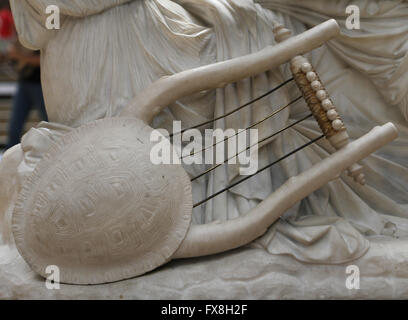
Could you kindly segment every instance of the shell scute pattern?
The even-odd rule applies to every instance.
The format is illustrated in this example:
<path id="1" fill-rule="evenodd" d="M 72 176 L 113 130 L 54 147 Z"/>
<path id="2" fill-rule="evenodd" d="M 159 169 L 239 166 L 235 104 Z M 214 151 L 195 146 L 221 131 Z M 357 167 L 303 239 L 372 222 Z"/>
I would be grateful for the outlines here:
<path id="1" fill-rule="evenodd" d="M 24 259 L 41 275 L 46 276 L 45 270 L 48 265 L 58 265 L 61 271 L 61 282 L 87 284 L 116 281 L 146 273 L 168 261 L 184 239 L 191 222 L 192 205 L 190 180 L 181 165 L 153 165 L 150 160 L 150 134 L 153 129 L 136 119 L 113 118 L 99 120 L 74 130 L 62 138 L 52 147 L 37 167 L 20 194 L 13 216 L 13 232 L 17 246 Z"/>

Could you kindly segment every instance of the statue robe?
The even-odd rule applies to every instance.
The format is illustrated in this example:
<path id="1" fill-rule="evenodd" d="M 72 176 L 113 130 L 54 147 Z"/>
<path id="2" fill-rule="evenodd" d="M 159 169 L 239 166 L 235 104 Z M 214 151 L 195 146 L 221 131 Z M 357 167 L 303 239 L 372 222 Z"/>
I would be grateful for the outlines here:
<path id="1" fill-rule="evenodd" d="M 0 225 L 4 243 L 12 245 L 10 218 L 20 187 L 53 141 L 71 129 L 96 119 L 117 116 L 136 94 L 158 78 L 192 68 L 255 52 L 273 43 L 273 21 L 282 22 L 297 33 L 332 16 L 338 18 L 342 26 L 346 16 L 343 6 L 325 3 L 321 1 L 305 1 L 243 0 L 30 0 L 11 0 L 20 39 L 25 46 L 42 51 L 42 78 L 45 100 L 50 122 L 31 130 L 23 139 L 22 144 L 7 152 L 0 164 Z M 400 1 L 379 2 L 374 10 L 365 0 L 359 3 L 369 9 L 361 12 L 365 19 L 364 29 L 355 33 L 343 29 L 342 36 L 308 55 L 320 74 L 348 128 L 352 139 L 360 136 L 378 124 L 393 121 L 400 131 L 400 139 L 365 160 L 367 187 L 359 186 L 345 175 L 317 191 L 287 212 L 267 233 L 253 244 L 275 254 L 290 255 L 301 261 L 319 263 L 341 263 L 358 258 L 367 251 L 371 236 L 402 237 L 408 236 L 408 183 L 407 68 L 407 26 L 402 17 L 408 10 Z M 290 177 L 301 172 L 328 155 L 328 142 L 321 141 L 226 193 L 194 210 L 194 223 L 202 223 L 233 218 L 247 212 Z M 291 76 L 287 66 L 281 67 L 220 89 L 187 97 L 170 106 L 154 120 L 153 126 L 170 129 L 172 119 L 181 120 L 184 127 L 221 115 L 265 92 Z M 214 127 L 241 129 L 261 119 L 300 94 L 294 85 L 290 85 L 237 114 L 215 123 Z M 321 134 L 315 121 L 308 120 L 287 131 L 259 149 L 260 168 Z M 195 202 L 239 179 L 237 166 L 222 167 L 193 185 Z M 261 139 L 304 116 L 308 111 L 303 100 L 261 125 L 259 135 Z M 51 4 L 59 5 L 61 12 L 61 30 L 47 30 L 45 8 Z M 204 166 L 190 166 L 185 168 L 191 175 L 203 171 Z M 373 23 L 381 17 L 394 18 L 391 22 Z"/>

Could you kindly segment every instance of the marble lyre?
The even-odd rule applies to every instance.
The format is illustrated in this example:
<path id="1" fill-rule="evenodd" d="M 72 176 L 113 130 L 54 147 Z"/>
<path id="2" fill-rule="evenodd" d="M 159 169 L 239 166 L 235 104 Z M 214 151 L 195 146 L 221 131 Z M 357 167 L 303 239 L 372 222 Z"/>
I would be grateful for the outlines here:
<path id="1" fill-rule="evenodd" d="M 43 276 L 48 265 L 58 265 L 61 270 L 61 282 L 75 284 L 96 284 L 116 281 L 142 275 L 174 259 L 208 255 L 226 251 L 246 244 L 261 236 L 274 221 L 293 205 L 338 176 L 345 170 L 359 183 L 364 184 L 364 175 L 358 162 L 397 137 L 396 127 L 391 122 L 375 129 L 350 144 L 346 129 L 329 95 L 311 64 L 301 55 L 318 47 L 339 34 L 339 28 L 335 20 L 330 20 L 292 38 L 288 30 L 277 24 L 275 29 L 277 44 L 253 54 L 183 72 L 158 80 L 140 93 L 119 117 L 94 121 L 71 131 L 58 140 L 48 151 L 24 186 L 15 207 L 12 220 L 13 233 L 18 250 L 34 271 Z M 157 114 L 174 101 L 202 90 L 218 88 L 276 67 L 289 61 L 295 79 L 324 134 L 336 150 L 333 154 L 304 172 L 290 179 L 266 199 L 244 216 L 224 222 L 218 222 L 202 225 L 190 225 L 193 203 L 190 179 L 181 165 L 152 165 L 149 155 L 152 143 L 149 139 L 152 129 L 149 125 Z"/>

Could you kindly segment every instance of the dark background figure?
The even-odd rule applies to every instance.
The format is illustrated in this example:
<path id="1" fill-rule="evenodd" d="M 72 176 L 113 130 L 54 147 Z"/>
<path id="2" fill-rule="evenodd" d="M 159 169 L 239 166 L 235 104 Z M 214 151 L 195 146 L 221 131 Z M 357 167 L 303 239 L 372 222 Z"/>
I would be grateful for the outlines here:
<path id="1" fill-rule="evenodd" d="M 40 70 L 40 53 L 28 50 L 22 47 L 16 36 L 14 24 L 8 1 L 1 0 L 0 3 L 1 8 L 0 13 L 0 38 L 3 43 L 2 47 L 6 46 L 6 50 L 4 50 L 2 60 L 7 59 L 12 61 L 14 67 L 18 74 L 18 81 L 16 94 L 13 99 L 11 117 L 8 126 L 8 138 L 7 149 L 12 147 L 20 142 L 21 137 L 23 133 L 25 123 L 31 111 L 36 108 L 41 120 L 47 121 L 47 116 L 42 92 Z"/>
<path id="2" fill-rule="evenodd" d="M 29 53 L 19 49 L 16 45 L 12 44 L 10 47 L 8 54 L 9 58 L 15 61 L 19 66 L 19 77 L 16 95 L 14 96 L 12 108 L 12 113 L 8 129 L 8 141 L 7 148 L 10 148 L 19 143 L 23 132 L 24 126 L 31 110 L 37 108 L 41 120 L 47 121 L 47 116 L 42 92 L 40 72 L 40 56 L 39 52 Z"/>

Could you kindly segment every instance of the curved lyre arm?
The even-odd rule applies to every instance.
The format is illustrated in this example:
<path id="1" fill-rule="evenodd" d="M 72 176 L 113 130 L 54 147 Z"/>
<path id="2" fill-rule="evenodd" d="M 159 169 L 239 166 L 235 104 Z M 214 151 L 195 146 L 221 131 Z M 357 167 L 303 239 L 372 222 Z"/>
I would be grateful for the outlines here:
<path id="1" fill-rule="evenodd" d="M 264 72 L 279 66 L 296 56 L 310 51 L 318 47 L 339 34 L 340 30 L 336 21 L 332 19 L 274 46 L 270 46 L 256 53 L 222 62 L 189 70 L 167 77 L 162 78 L 152 84 L 135 97 L 128 107 L 124 110 L 120 116 L 134 116 L 150 124 L 155 116 L 172 103 L 183 97 L 202 91 L 222 87 L 226 85 Z"/>
<path id="2" fill-rule="evenodd" d="M 173 257 L 180 258 L 208 255 L 222 252 L 236 248 L 249 243 L 264 234 L 269 227 L 273 223 L 288 209 L 330 181 L 338 178 L 343 171 L 347 169 L 356 180 L 364 185 L 364 177 L 361 172 L 361 167 L 356 163 L 396 138 L 398 134 L 394 125 L 389 123 L 381 127 L 377 127 L 364 136 L 351 143 L 344 125 L 329 98 L 328 94 L 310 63 L 303 56 L 294 56 L 290 62 L 291 68 L 296 82 L 325 136 L 338 151 L 299 175 L 290 179 L 266 199 L 244 216 L 224 222 L 219 222 L 191 227 L 185 239 Z M 277 42 L 282 44 L 291 42 L 290 31 L 278 24 L 274 30 Z"/>
<path id="3" fill-rule="evenodd" d="M 187 236 L 175 254 L 172 258 L 185 258 L 219 253 L 245 245 L 263 235 L 269 226 L 274 222 L 287 210 L 299 201 L 337 177 L 347 168 L 371 154 L 393 140 L 398 136 L 396 128 L 391 122 L 381 127 L 377 127 L 362 137 L 346 145 L 340 150 L 318 163 L 308 170 L 295 177 L 291 178 L 277 190 L 266 199 L 244 216 L 224 222 L 196 225 L 191 226 Z"/>
<path id="4" fill-rule="evenodd" d="M 356 163 L 377 150 L 397 137 L 397 130 L 392 123 L 374 129 L 369 133 L 353 142 L 348 144 L 348 137 L 342 122 L 334 121 L 339 119 L 337 114 L 333 121 L 329 121 L 327 111 L 323 110 L 322 103 L 318 103 L 318 109 L 308 100 L 308 96 L 304 93 L 306 99 L 327 138 L 339 150 L 303 173 L 290 179 L 281 187 L 247 214 L 238 218 L 224 222 L 191 226 L 185 239 L 172 258 L 182 258 L 207 255 L 226 251 L 246 244 L 263 235 L 269 226 L 293 205 L 338 176 L 345 170 L 353 167 Z M 290 37 L 287 31 L 277 27 L 276 36 L 279 44 L 265 49 L 257 53 L 184 72 L 158 80 L 137 96 L 121 116 L 136 116 L 149 124 L 158 113 L 167 106 L 181 98 L 203 90 L 214 89 L 266 71 L 274 68 L 290 60 L 294 76 L 302 91 L 308 86 L 312 85 L 310 81 L 301 85 L 308 73 L 298 74 L 296 67 L 303 72 L 308 68 L 304 67 L 299 55 L 310 51 L 318 47 L 335 36 L 339 34 L 339 28 L 335 20 L 329 20 L 295 37 Z M 318 96 L 317 90 L 312 100 Z"/>

